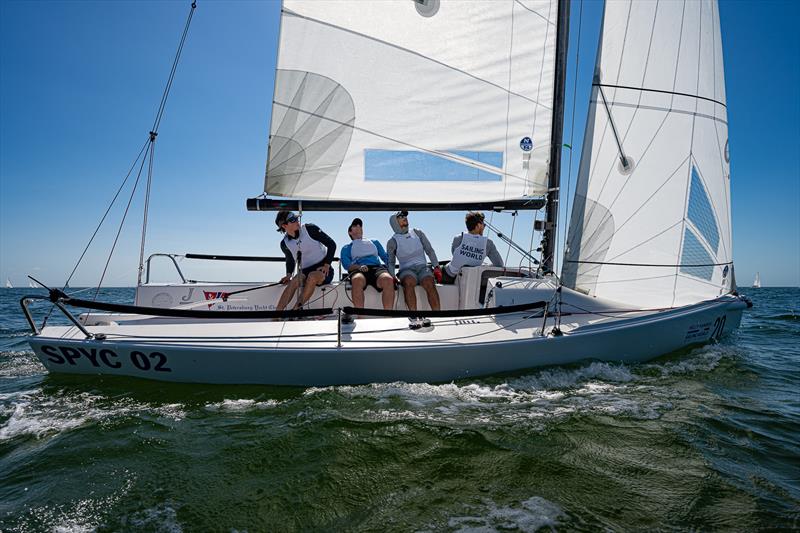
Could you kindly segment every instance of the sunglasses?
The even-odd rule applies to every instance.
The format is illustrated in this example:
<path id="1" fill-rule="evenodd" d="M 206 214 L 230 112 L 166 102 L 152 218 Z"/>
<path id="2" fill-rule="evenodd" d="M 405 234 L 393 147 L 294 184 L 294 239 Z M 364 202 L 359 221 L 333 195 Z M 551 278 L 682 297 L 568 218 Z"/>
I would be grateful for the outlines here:
<path id="1" fill-rule="evenodd" d="M 297 222 L 299 219 L 298 215 L 292 214 L 285 219 L 285 224 Z"/>

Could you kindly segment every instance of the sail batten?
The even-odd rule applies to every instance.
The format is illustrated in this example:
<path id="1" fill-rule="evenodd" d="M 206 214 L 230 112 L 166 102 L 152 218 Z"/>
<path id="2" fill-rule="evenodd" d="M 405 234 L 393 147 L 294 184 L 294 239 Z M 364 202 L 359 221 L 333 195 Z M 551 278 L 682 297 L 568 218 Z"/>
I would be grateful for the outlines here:
<path id="1" fill-rule="evenodd" d="M 284 0 L 264 191 L 269 196 L 321 201 L 464 203 L 520 200 L 546 194 L 551 155 L 553 115 L 559 96 L 555 88 L 556 21 L 551 17 L 559 11 L 558 0 L 459 1 L 455 0 L 361 2 L 357 0 Z"/>
<path id="2" fill-rule="evenodd" d="M 717 1 L 684 2 L 639 2 L 623 0 L 606 3 L 583 149 L 562 274 L 565 285 L 589 294 L 642 307 L 669 307 L 698 302 L 729 292 L 733 288 L 729 193 L 729 159 L 727 149 L 727 119 Z"/>

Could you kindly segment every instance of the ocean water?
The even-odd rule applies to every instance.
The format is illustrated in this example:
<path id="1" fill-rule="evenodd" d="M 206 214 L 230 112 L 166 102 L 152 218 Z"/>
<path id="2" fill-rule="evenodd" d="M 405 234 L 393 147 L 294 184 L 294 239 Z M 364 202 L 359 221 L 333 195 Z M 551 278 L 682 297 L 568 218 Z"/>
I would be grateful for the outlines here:
<path id="1" fill-rule="evenodd" d="M 126 378 L 48 375 L 26 344 L 27 328 L 17 301 L 31 289 L 0 289 L 0 531 L 156 531 L 540 531 L 721 530 L 800 529 L 800 288 L 764 288 L 744 291 L 754 302 L 737 333 L 713 344 L 636 365 L 591 363 L 543 369 L 512 377 L 472 380 L 438 385 L 398 383 L 302 389 L 288 387 L 177 385 Z M 132 302 L 133 289 L 106 289 L 101 299 Z"/>

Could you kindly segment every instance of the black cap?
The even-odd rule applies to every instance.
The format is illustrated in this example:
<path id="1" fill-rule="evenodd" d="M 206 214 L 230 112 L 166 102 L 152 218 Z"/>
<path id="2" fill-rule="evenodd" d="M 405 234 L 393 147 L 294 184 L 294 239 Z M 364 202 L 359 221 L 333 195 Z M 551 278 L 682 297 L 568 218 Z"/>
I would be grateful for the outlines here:
<path id="1" fill-rule="evenodd" d="M 401 211 L 397 211 L 394 216 L 396 218 L 401 216 L 406 217 L 408 216 L 408 211 L 406 210 L 399 210 Z"/>
<path id="2" fill-rule="evenodd" d="M 363 221 L 359 218 L 354 218 L 350 225 L 348 227 L 348 234 L 354 226 L 362 226 L 363 228 Z"/>

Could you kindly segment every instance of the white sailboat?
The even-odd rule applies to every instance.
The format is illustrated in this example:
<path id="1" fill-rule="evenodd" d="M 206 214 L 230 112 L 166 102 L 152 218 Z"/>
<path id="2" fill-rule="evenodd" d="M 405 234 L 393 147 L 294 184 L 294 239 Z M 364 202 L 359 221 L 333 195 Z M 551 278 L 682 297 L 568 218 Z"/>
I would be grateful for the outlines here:
<path id="1" fill-rule="evenodd" d="M 11 283 L 9 278 L 8 277 L 5 283 L 5 288 L 13 288 L 13 287 L 12 283 Z"/>
<path id="2" fill-rule="evenodd" d="M 760 272 L 757 272 L 753 284 L 752 283 L 752 288 L 761 288 Z"/>
<path id="3" fill-rule="evenodd" d="M 381 311 L 378 294 L 368 288 L 365 309 L 350 308 L 346 281 L 319 288 L 304 311 L 284 313 L 271 312 L 283 287 L 254 284 L 203 284 L 184 279 L 175 284 L 150 284 L 148 275 L 137 287 L 136 306 L 98 304 L 51 292 L 51 298 L 73 321 L 73 325 L 37 327 L 24 305 L 33 333 L 29 344 L 51 372 L 128 375 L 168 381 L 292 385 L 321 385 L 395 381 L 438 382 L 585 360 L 642 361 L 694 344 L 713 341 L 737 327 L 748 302 L 736 294 L 733 278 L 726 109 L 717 1 L 683 3 L 618 1 L 606 4 L 583 152 L 562 275 L 551 273 L 555 249 L 569 3 L 556 0 L 472 1 L 422 0 L 385 2 L 284 0 L 264 196 L 248 201 L 248 209 L 365 210 L 546 209 L 541 269 L 466 267 L 455 285 L 438 286 L 443 311 L 430 312 L 420 291 L 420 313 L 431 319 L 431 327 L 410 329 L 401 297 L 394 311 Z M 67 305 L 107 311 L 74 318 Z M 404 184 L 423 181 L 427 198 Z M 342 314 L 367 315 L 344 325 Z M 225 295 L 249 289 L 234 299 Z"/>

